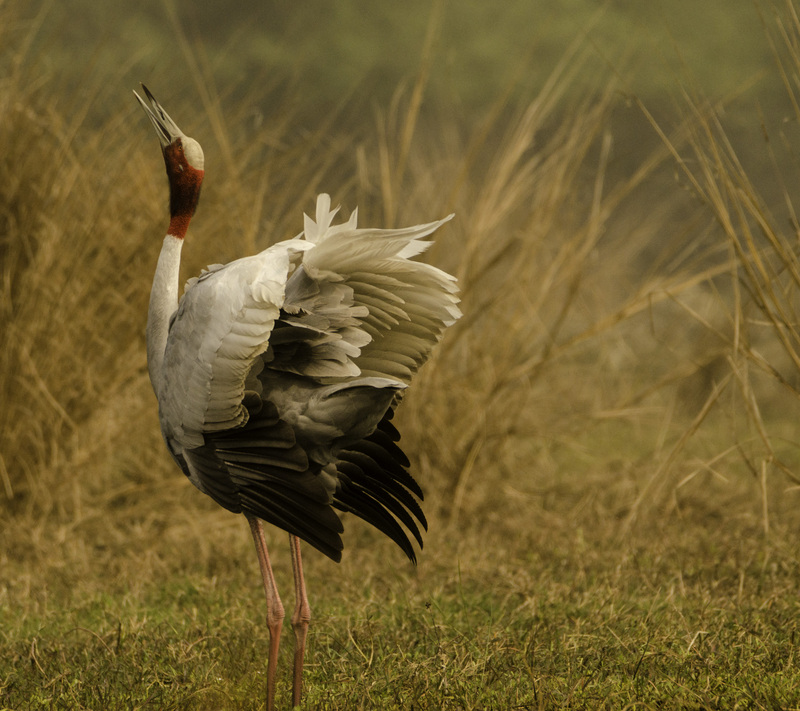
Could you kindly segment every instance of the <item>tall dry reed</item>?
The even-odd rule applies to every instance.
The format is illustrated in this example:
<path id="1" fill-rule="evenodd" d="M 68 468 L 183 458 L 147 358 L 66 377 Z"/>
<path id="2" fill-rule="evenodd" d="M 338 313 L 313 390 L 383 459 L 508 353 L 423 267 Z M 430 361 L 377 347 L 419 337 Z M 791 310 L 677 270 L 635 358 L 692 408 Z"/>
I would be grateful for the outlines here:
<path id="1" fill-rule="evenodd" d="M 433 505 L 432 519 L 458 526 L 467 520 L 492 525 L 570 467 L 624 486 L 610 463 L 621 459 L 633 490 L 625 492 L 626 506 L 636 499 L 641 473 L 670 468 L 681 455 L 691 423 L 673 413 L 678 384 L 698 373 L 694 331 L 681 329 L 679 300 L 701 299 L 706 282 L 726 268 L 726 256 L 685 246 L 661 212 L 634 207 L 641 190 L 669 153 L 644 157 L 639 168 L 621 178 L 608 171 L 618 141 L 607 126 L 618 96 L 613 85 L 580 100 L 569 99 L 571 84 L 589 59 L 579 42 L 569 50 L 535 99 L 520 107 L 506 96 L 496 100 L 479 122 L 461 121 L 445 111 L 424 113 L 425 66 L 417 83 L 359 123 L 348 105 L 328 107 L 311 125 L 297 118 L 307 110 L 292 89 L 270 89 L 271 112 L 254 113 L 255 100 L 226 101 L 175 25 L 195 89 L 172 99 L 152 87 L 182 127 L 205 145 L 208 167 L 201 202 L 184 250 L 186 277 L 208 264 L 236 258 L 298 233 L 317 192 L 327 191 L 348 210 L 358 205 L 363 225 L 415 223 L 456 212 L 456 219 L 441 230 L 427 258 L 460 277 L 464 315 L 415 384 L 398 415 L 414 468 Z M 44 559 L 50 540 L 61 542 L 62 566 L 90 554 L 110 567 L 123 565 L 117 550 L 161 560 L 163 549 L 191 543 L 194 556 L 201 557 L 207 532 L 227 516 L 189 488 L 162 447 L 143 354 L 147 295 L 166 220 L 166 187 L 159 150 L 132 97 L 99 122 L 87 119 L 92 98 L 109 96 L 90 84 L 81 100 L 67 101 L 25 50 L 25 37 L 15 44 L 0 72 L 0 200 L 3 347 L 0 352 L 0 495 L 8 557 Z M 676 318 L 668 349 L 653 339 L 653 324 Z M 720 357 L 716 344 L 702 362 Z M 717 392 L 712 380 L 702 397 Z"/>

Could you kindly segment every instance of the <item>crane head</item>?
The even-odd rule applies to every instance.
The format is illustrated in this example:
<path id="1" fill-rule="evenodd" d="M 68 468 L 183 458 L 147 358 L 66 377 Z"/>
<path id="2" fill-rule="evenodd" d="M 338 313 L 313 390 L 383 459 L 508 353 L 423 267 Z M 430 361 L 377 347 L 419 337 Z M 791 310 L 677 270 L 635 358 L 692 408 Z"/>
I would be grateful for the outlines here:
<path id="1" fill-rule="evenodd" d="M 143 83 L 141 86 L 146 96 L 146 101 L 135 91 L 133 92 L 153 124 L 162 147 L 169 172 L 170 160 L 181 162 L 180 157 L 184 157 L 189 166 L 200 171 L 204 170 L 204 155 L 200 144 L 194 139 L 184 134 L 151 93 Z"/>
<path id="2" fill-rule="evenodd" d="M 146 100 L 134 91 L 135 95 L 147 114 L 156 130 L 161 145 L 170 187 L 170 213 L 171 217 L 169 234 L 181 238 L 186 234 L 189 222 L 196 208 L 204 175 L 204 154 L 199 143 L 182 132 L 149 91 L 142 83 L 142 88 L 146 96 Z"/>

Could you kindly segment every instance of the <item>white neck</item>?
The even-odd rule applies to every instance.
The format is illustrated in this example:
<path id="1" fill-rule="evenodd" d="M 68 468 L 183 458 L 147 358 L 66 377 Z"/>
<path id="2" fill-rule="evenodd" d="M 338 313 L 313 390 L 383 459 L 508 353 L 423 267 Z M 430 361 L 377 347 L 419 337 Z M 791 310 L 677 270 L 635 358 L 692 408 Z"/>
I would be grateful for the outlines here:
<path id="1" fill-rule="evenodd" d="M 151 383 L 157 396 L 159 388 L 170 319 L 178 307 L 178 289 L 181 249 L 184 240 L 168 234 L 164 240 L 153 280 L 150 297 L 147 326 L 147 353 L 148 367 Z"/>

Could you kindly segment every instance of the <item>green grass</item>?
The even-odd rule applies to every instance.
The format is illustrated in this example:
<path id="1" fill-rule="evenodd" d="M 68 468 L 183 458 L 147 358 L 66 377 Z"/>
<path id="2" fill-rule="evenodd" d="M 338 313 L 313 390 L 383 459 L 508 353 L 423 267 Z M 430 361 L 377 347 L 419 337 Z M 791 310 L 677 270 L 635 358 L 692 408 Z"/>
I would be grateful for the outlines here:
<path id="1" fill-rule="evenodd" d="M 596 526 L 550 529 L 538 518 L 516 537 L 469 529 L 456 539 L 434 534 L 418 571 L 399 564 L 399 556 L 381 543 L 372 552 L 355 549 L 340 568 L 311 556 L 308 581 L 314 606 L 305 682 L 307 708 L 443 708 L 466 709 L 499 708 L 795 708 L 800 701 L 800 673 L 796 665 L 800 572 L 796 547 L 762 541 L 757 524 L 726 526 L 722 509 L 662 526 L 622 545 L 611 534 L 598 539 Z M 263 695 L 266 640 L 261 592 L 244 525 L 232 554 L 241 568 L 221 576 L 186 575 L 141 584 L 136 591 L 94 592 L 62 608 L 60 600 L 39 600 L 36 619 L 6 615 L 0 651 L 3 706 L 15 709 L 172 709 L 259 709 Z M 288 701 L 291 634 L 285 629 L 278 704 Z M 793 534 L 781 529 L 775 539 Z"/>
<path id="2" fill-rule="evenodd" d="M 96 22 L 110 29 L 106 5 L 83 26 L 55 30 L 60 7 L 32 19 L 30 5 L 11 0 L 0 10 L 0 202 L 0 709 L 262 709 L 267 642 L 264 601 L 247 526 L 188 485 L 163 448 L 145 363 L 143 334 L 150 281 L 166 220 L 166 188 L 157 143 L 128 90 L 144 78 L 183 128 L 202 142 L 208 164 L 203 196 L 185 246 L 185 276 L 297 234 L 317 192 L 327 191 L 364 225 L 415 224 L 456 212 L 425 258 L 459 276 L 465 316 L 449 333 L 406 397 L 396 417 L 415 475 L 424 488 L 430 529 L 416 569 L 386 540 L 349 518 L 342 565 L 305 553 L 313 617 L 305 678 L 305 708 L 422 709 L 788 709 L 800 707 L 796 662 L 798 609 L 800 288 L 794 199 L 800 23 L 790 2 L 763 8 L 764 27 L 744 34 L 732 30 L 755 6 L 727 14 L 719 35 L 745 38 L 744 67 L 718 58 L 720 48 L 696 35 L 676 53 L 689 61 L 684 74 L 653 73 L 651 88 L 668 86 L 680 109 L 665 118 L 597 58 L 646 19 L 610 5 L 589 35 L 580 33 L 592 14 L 581 2 L 574 21 L 559 13 L 537 30 L 547 61 L 507 92 L 471 65 L 473 105 L 438 90 L 444 57 L 468 51 L 469 27 L 485 25 L 485 8 L 466 4 L 456 23 L 449 4 L 423 58 L 405 48 L 430 20 L 417 14 L 397 37 L 400 73 L 414 78 L 338 104 L 322 91 L 310 95 L 304 65 L 245 87 L 227 83 L 237 53 L 195 41 L 215 19 L 156 23 L 153 14 L 121 18 L 118 41 L 84 48 L 97 64 L 57 59 Z M 374 53 L 374 36 L 350 43 L 347 34 L 300 23 L 307 44 L 338 58 Z M 291 610 L 290 563 L 284 534 L 267 532 L 284 603 Z M 280 666 L 279 705 L 289 704 L 291 631 L 287 622 Z M 491 69 L 500 41 L 490 31 L 471 57 Z M 703 99 L 709 80 L 742 96 L 726 106 Z M 527 39 L 521 4 L 501 20 Z M 770 58 L 751 92 L 748 58 Z M 662 8 L 677 24 L 690 21 L 677 1 Z M 248 59 L 257 39 L 233 34 Z M 758 103 L 779 86 L 784 95 Z"/>

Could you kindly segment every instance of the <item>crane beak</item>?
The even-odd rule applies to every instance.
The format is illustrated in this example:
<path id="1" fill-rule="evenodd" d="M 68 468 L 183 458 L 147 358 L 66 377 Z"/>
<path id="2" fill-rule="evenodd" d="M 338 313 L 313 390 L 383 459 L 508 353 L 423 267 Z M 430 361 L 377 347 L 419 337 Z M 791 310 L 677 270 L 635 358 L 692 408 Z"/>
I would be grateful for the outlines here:
<path id="1" fill-rule="evenodd" d="M 155 129 L 162 147 L 162 149 L 167 147 L 177 138 L 186 136 L 175 123 L 158 102 L 144 84 L 140 84 L 147 98 L 147 102 L 135 91 L 133 92 L 139 102 L 149 117 Z"/>

